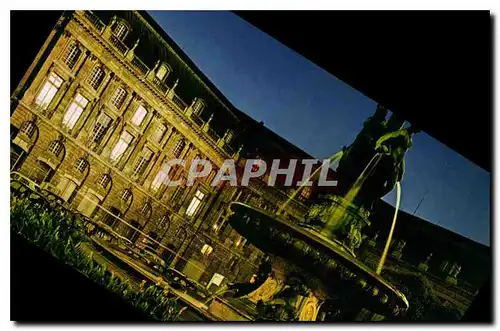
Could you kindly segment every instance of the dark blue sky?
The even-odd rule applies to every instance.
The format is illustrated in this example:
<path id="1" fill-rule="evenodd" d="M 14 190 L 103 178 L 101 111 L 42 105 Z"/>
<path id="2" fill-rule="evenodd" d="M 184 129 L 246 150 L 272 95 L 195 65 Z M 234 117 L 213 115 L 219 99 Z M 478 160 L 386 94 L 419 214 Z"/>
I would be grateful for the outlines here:
<path id="1" fill-rule="evenodd" d="M 200 12 L 171 11 L 167 12 L 150 12 L 154 18 L 207 76 L 235 106 L 258 121 L 264 121 L 266 126 L 317 158 L 328 157 L 346 145 L 350 144 L 362 127 L 362 122 L 374 112 L 376 103 L 303 57 L 229 12 Z M 486 245 L 490 245 L 490 174 L 426 134 L 422 133 L 415 137 L 413 145 L 406 157 L 406 172 L 402 184 L 402 209 L 413 213 L 423 195 L 428 192 L 416 215 Z M 384 200 L 395 205 L 395 195 L 393 191 Z"/>

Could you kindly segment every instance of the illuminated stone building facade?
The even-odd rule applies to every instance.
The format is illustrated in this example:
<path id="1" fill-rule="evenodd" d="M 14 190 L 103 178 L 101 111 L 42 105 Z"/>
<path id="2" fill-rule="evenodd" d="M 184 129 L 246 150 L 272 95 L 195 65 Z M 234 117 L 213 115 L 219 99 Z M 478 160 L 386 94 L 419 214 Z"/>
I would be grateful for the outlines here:
<path id="1" fill-rule="evenodd" d="M 215 188 L 209 185 L 224 160 L 232 158 L 243 168 L 246 158 L 311 158 L 308 155 L 236 109 L 197 68 L 147 13 L 134 11 L 101 12 L 76 11 L 64 12 L 11 98 L 11 170 L 20 172 L 63 199 L 70 208 L 115 228 L 118 233 L 135 243 L 142 234 L 115 219 L 115 215 L 178 253 L 172 256 L 170 263 L 181 269 L 190 261 L 190 276 L 206 283 L 215 271 L 225 275 L 229 280 L 250 278 L 261 256 L 224 222 L 228 202 L 237 200 L 275 211 L 287 198 L 291 191 L 266 186 L 262 180 L 251 180 L 248 188 L 232 187 L 225 182 Z M 176 158 L 185 159 L 187 163 L 197 158 L 210 160 L 214 167 L 209 176 L 198 180 L 191 186 L 168 187 L 164 170 L 166 161 Z M 297 200 L 284 211 L 294 218 L 299 218 L 305 210 L 305 205 Z M 174 167 L 168 173 L 171 180 L 186 179 L 188 168 Z"/>

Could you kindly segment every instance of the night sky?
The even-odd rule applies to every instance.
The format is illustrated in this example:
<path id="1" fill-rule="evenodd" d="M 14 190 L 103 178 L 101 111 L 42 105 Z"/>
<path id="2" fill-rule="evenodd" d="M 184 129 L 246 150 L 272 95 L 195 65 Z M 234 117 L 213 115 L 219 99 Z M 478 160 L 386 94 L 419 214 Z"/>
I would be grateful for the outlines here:
<path id="1" fill-rule="evenodd" d="M 206 75 L 235 106 L 258 121 L 263 121 L 267 127 L 317 158 L 328 157 L 340 150 L 342 146 L 350 144 L 362 127 L 362 123 L 375 111 L 376 103 L 330 74 L 230 12 L 194 12 L 171 11 L 167 12 L 149 12 L 153 17 Z M 402 182 L 402 209 L 413 214 L 423 195 L 428 192 L 415 215 L 486 245 L 490 246 L 490 174 L 426 134 L 421 132 L 413 139 L 413 147 L 407 152 L 405 177 Z M 395 190 L 383 199 L 395 205 Z"/>

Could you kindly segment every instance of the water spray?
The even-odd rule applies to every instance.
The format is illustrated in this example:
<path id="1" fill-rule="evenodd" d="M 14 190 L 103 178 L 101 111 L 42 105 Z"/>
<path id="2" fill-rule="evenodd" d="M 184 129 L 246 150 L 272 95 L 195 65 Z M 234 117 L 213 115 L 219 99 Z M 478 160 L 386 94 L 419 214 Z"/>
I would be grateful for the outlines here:
<path id="1" fill-rule="evenodd" d="M 320 167 L 314 171 L 304 182 L 303 184 L 299 186 L 287 200 L 284 204 L 281 205 L 276 213 L 279 216 L 292 200 L 294 200 L 297 195 L 306 185 L 306 183 L 316 176 L 316 175 L 322 168 Z M 343 151 L 339 151 L 330 157 L 328 160 L 330 163 L 335 161 L 343 156 Z"/>
<path id="2" fill-rule="evenodd" d="M 397 199 L 395 211 L 391 227 L 384 250 L 382 255 L 378 266 L 376 272 L 377 275 L 380 275 L 384 265 L 389 248 L 392 238 L 396 223 L 397 216 L 400 205 L 401 191 L 401 186 L 399 180 L 397 183 L 396 181 L 397 193 Z"/>

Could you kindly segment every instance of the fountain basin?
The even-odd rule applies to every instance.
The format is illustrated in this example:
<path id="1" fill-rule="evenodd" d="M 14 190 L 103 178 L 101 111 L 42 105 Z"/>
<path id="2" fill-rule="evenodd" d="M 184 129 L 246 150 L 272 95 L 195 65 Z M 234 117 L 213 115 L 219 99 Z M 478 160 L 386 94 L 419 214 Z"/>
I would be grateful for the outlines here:
<path id="1" fill-rule="evenodd" d="M 326 290 L 326 296 L 331 297 L 344 297 L 375 313 L 387 316 L 399 315 L 409 307 L 406 297 L 393 286 L 367 266 L 355 258 L 353 253 L 339 242 L 328 238 L 312 228 L 293 224 L 265 211 L 238 202 L 234 202 L 229 205 L 232 213 L 229 217 L 229 221 L 234 230 L 244 237 L 255 246 L 264 252 L 277 257 L 299 268 L 303 272 L 310 275 L 321 282 L 322 292 Z"/>

